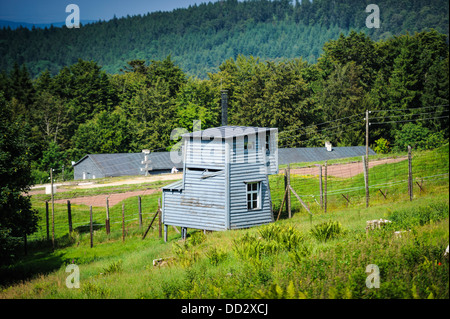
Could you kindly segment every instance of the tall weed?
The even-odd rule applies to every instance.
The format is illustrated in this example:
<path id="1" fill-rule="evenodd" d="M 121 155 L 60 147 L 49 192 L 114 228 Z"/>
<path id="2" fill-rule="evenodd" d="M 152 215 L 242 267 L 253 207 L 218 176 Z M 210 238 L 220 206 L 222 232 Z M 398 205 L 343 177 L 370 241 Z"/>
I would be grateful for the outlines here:
<path id="1" fill-rule="evenodd" d="M 345 234 L 346 232 L 339 221 L 328 221 L 314 226 L 310 231 L 313 237 L 320 241 L 328 241 L 328 240 L 336 238 Z"/>

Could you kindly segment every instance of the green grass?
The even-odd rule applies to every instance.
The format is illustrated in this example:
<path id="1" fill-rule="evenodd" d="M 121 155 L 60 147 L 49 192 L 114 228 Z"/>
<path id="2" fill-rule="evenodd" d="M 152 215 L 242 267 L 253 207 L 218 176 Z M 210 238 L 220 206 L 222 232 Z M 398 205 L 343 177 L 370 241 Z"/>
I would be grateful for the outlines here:
<path id="1" fill-rule="evenodd" d="M 143 241 L 139 233 L 129 234 L 124 243 L 120 238 L 113 238 L 97 243 L 90 249 L 88 238 L 81 238 L 77 243 L 55 251 L 35 252 L 9 268 L 9 273 L 17 276 L 27 274 L 32 278 L 24 283 L 5 285 L 0 296 L 7 298 L 259 298 L 306 298 L 448 298 L 448 262 L 442 255 L 449 239 L 448 206 L 448 193 L 437 196 L 424 196 L 412 202 L 407 201 L 399 203 L 394 207 L 390 205 L 380 205 L 366 209 L 344 209 L 314 216 L 312 225 L 306 215 L 298 214 L 289 220 L 285 219 L 271 225 L 242 230 L 207 233 L 189 230 L 187 242 L 179 242 L 180 235 L 171 230 L 168 244 L 159 239 L 156 231 Z M 366 220 L 403 216 L 400 230 L 406 219 L 410 221 L 411 231 L 396 239 L 393 233 L 394 229 L 377 230 L 365 235 Z M 346 231 L 342 236 L 324 241 L 315 238 L 311 233 L 312 229 L 330 220 L 339 222 Z M 80 269 L 80 289 L 68 289 L 65 285 L 65 266 L 73 261 Z M 381 289 L 368 289 L 365 285 L 366 278 L 365 267 L 370 264 L 377 264 L 381 272 Z M 169 265 L 153 267 L 152 260 L 166 257 Z M 417 216 L 433 216 L 416 223 Z M 250 246 L 242 248 L 242 242 Z"/>

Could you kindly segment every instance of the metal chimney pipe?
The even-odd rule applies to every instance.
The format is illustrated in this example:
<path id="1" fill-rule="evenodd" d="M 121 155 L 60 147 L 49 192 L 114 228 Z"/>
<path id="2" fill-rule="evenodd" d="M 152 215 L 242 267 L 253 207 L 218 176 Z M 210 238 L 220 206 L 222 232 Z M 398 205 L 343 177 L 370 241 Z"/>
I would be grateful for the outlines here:
<path id="1" fill-rule="evenodd" d="M 221 93 L 221 100 L 222 118 L 222 126 L 226 126 L 228 124 L 227 117 L 227 110 L 228 106 L 227 99 L 228 99 L 227 92 L 229 91 L 225 90 L 222 90 Z"/>

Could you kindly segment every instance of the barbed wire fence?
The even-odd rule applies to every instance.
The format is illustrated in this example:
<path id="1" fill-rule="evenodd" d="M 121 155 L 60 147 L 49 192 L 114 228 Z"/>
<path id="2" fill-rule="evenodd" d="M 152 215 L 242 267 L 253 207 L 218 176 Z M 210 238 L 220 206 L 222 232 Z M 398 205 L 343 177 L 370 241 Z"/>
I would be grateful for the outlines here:
<path id="1" fill-rule="evenodd" d="M 49 242 L 54 238 L 56 245 L 69 241 L 80 241 L 86 237 L 91 237 L 91 247 L 94 241 L 103 241 L 109 238 L 117 240 L 121 236 L 124 241 L 128 235 L 143 236 L 149 234 L 156 238 L 161 238 L 160 215 L 160 201 L 161 193 L 157 187 L 129 192 L 124 192 L 119 189 L 111 193 L 80 197 L 66 195 L 72 198 L 59 198 L 67 196 L 60 192 L 54 201 L 53 210 L 49 196 L 40 196 L 46 199 L 35 201 L 33 207 L 38 210 L 41 217 L 38 224 L 38 231 L 29 236 L 29 240 Z"/>
<path id="2" fill-rule="evenodd" d="M 315 214 L 343 207 L 352 207 L 363 208 L 365 203 L 376 201 L 396 201 L 416 197 L 441 187 L 449 188 L 448 146 L 430 151 L 413 151 L 409 161 L 408 154 L 382 157 L 368 156 L 368 167 L 365 173 L 364 158 L 312 163 L 290 163 L 288 172 L 269 176 L 273 211 L 275 219 L 290 217 L 294 213 L 306 211 L 311 217 Z M 92 235 L 99 240 L 122 237 L 124 241 L 128 234 L 144 236 L 149 228 L 152 232 L 159 228 L 157 236 L 161 237 L 158 201 L 162 193 L 157 189 L 152 188 L 133 192 L 125 197 L 122 190 L 116 190 L 109 193 L 86 197 L 76 196 L 72 198 L 60 194 L 55 201 L 53 215 L 49 199 L 34 202 L 33 206 L 39 210 L 40 219 L 37 232 L 29 236 L 29 240 L 50 240 L 53 236 L 58 240 Z M 418 121 L 434 121 L 448 118 L 448 109 L 440 109 L 449 105 L 439 105 L 407 110 L 383 110 L 373 111 L 373 125 L 383 125 L 389 123 L 402 123 Z M 314 127 L 314 133 L 320 133 L 330 137 L 339 134 L 338 128 L 359 128 L 365 119 L 364 112 L 350 116 L 298 129 L 279 132 L 279 142 L 287 146 L 294 144 L 294 140 L 310 135 L 309 129 Z M 128 165 L 108 162 L 104 165 Z M 368 174 L 368 182 L 366 186 L 364 174 Z M 151 151 L 158 151 L 168 148 L 159 148 Z M 287 185 L 291 186 L 286 192 Z"/>
<path id="3" fill-rule="evenodd" d="M 364 175 L 365 168 L 363 159 L 337 163 L 323 161 L 305 166 L 290 163 L 286 169 L 280 171 L 281 175 L 271 176 L 271 191 L 273 208 L 275 215 L 281 212 L 281 218 L 288 218 L 295 212 L 306 212 L 311 213 L 329 212 L 335 209 L 347 207 L 360 208 L 365 208 L 366 199 L 369 203 L 380 202 L 394 202 L 402 200 L 411 200 L 442 188 L 448 189 L 449 183 L 449 144 L 434 150 L 420 151 L 412 151 L 410 160 L 408 154 L 391 157 L 369 156 L 368 181 L 368 199 L 366 195 L 366 185 Z M 308 209 L 294 197 L 286 198 L 284 207 L 280 209 L 283 202 L 287 181 L 293 189 L 306 205 Z"/>

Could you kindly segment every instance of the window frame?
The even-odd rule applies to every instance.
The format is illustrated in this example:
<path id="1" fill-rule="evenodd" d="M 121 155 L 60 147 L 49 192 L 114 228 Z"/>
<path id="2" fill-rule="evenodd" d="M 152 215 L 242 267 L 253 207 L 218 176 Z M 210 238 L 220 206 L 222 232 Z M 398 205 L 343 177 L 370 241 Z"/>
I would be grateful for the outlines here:
<path id="1" fill-rule="evenodd" d="M 260 210 L 262 209 L 262 205 L 261 190 L 262 181 L 247 181 L 249 182 L 245 182 L 246 186 L 246 203 L 247 211 L 253 211 Z M 249 185 L 256 185 L 256 190 L 253 189 L 253 186 L 249 191 Z M 253 195 L 257 195 L 255 200 Z M 256 201 L 256 208 L 254 205 Z M 250 198 L 249 200 L 249 196 L 250 194 Z"/>

